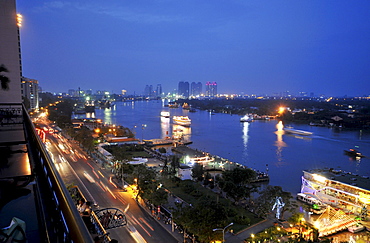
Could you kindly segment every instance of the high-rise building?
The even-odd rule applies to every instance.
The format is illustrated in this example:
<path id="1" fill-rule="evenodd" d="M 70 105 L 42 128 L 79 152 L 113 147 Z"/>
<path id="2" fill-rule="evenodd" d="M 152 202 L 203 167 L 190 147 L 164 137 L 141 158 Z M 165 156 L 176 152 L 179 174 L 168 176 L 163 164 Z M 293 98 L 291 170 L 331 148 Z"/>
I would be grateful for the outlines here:
<path id="1" fill-rule="evenodd" d="M 153 86 L 151 85 L 146 85 L 144 91 L 144 96 L 147 97 L 153 97 Z"/>
<path id="2" fill-rule="evenodd" d="M 202 84 L 201 82 L 195 83 L 197 82 L 192 82 L 191 85 L 191 89 L 190 87 L 191 93 L 190 91 L 191 96 L 198 97 L 201 95 L 202 91 Z"/>
<path id="3" fill-rule="evenodd" d="M 38 92 L 39 94 L 38 85 L 38 80 L 22 77 L 21 91 L 22 95 L 28 99 L 30 103 L 30 110 L 38 110 L 39 106 L 39 97 Z"/>
<path id="4" fill-rule="evenodd" d="M 68 91 L 68 95 L 72 97 L 78 97 L 78 91 L 77 91 L 73 89 L 69 89 Z"/>
<path id="5" fill-rule="evenodd" d="M 215 82 L 206 82 L 206 94 L 204 94 L 208 97 L 216 97 L 217 95 L 217 83 Z"/>
<path id="6" fill-rule="evenodd" d="M 20 41 L 19 28 L 21 24 L 21 16 L 16 14 L 16 5 L 14 0 L 0 0 L 0 28 L 1 32 L 0 57 L 0 76 L 1 80 L 0 93 L 0 103 L 21 103 L 21 64 Z"/>
<path id="7" fill-rule="evenodd" d="M 156 91 L 156 97 L 162 97 L 162 88 L 161 84 L 157 84 Z"/>
<path id="8" fill-rule="evenodd" d="M 187 82 L 181 81 L 180 83 L 179 81 L 178 90 L 178 96 L 185 98 L 188 98 L 189 96 L 189 82 Z"/>

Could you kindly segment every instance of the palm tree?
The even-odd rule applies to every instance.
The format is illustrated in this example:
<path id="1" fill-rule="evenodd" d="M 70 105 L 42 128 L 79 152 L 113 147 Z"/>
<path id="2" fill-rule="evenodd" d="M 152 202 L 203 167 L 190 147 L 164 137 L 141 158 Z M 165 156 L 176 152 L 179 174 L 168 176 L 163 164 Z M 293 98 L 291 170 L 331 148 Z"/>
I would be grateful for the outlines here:
<path id="1" fill-rule="evenodd" d="M 9 72 L 7 68 L 2 64 L 0 67 L 0 78 L 1 84 L 1 89 L 6 90 L 10 89 L 8 84 L 10 81 L 10 79 L 6 76 L 5 76 L 2 74 L 1 73 L 4 72 Z"/>

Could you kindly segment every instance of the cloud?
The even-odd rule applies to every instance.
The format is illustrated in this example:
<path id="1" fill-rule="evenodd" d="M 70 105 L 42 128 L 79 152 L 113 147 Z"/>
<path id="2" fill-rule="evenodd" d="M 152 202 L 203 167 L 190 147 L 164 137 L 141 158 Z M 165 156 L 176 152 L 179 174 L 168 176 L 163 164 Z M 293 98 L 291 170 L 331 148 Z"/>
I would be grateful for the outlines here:
<path id="1" fill-rule="evenodd" d="M 151 24 L 180 22 L 184 22 L 187 18 L 181 16 L 156 13 L 151 12 L 147 6 L 140 7 L 140 12 L 137 10 L 133 10 L 126 6 L 110 4 L 98 5 L 90 2 L 86 3 L 71 2 L 63 1 L 50 1 L 52 2 L 47 2 L 41 7 L 37 8 L 38 11 L 43 11 L 47 12 L 64 9 L 65 10 L 76 10 L 89 12 L 95 14 L 99 14 L 122 20 L 129 22 L 141 23 L 146 24 Z"/>

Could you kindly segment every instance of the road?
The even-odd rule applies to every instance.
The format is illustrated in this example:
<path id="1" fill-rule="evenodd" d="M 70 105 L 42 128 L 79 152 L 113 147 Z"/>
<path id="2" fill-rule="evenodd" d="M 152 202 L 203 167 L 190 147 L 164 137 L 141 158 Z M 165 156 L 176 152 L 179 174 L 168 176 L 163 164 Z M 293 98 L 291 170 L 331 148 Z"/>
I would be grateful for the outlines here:
<path id="1" fill-rule="evenodd" d="M 108 230 L 109 235 L 112 239 L 116 239 L 120 242 L 161 242 L 174 243 L 178 241 L 135 201 L 132 190 L 124 192 L 111 181 L 111 173 L 99 165 L 88 156 L 77 144 L 73 143 L 59 134 L 51 134 L 47 133 L 46 138 L 46 146 L 57 170 L 61 176 L 66 185 L 73 184 L 78 186 L 86 198 L 94 204 L 93 209 L 117 208 L 123 211 L 128 208 L 126 214 L 128 226 Z"/>

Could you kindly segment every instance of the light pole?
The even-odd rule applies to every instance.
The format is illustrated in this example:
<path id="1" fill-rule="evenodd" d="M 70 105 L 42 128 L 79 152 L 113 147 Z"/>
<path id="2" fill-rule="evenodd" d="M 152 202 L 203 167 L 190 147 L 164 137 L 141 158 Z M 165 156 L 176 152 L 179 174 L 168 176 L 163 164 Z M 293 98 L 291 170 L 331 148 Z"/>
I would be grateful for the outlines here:
<path id="1" fill-rule="evenodd" d="M 147 125 L 146 124 L 142 124 L 142 144 L 143 142 L 144 144 L 143 139 L 144 130 Z"/>
<path id="2" fill-rule="evenodd" d="M 233 225 L 233 222 L 231 223 L 223 228 L 224 229 L 220 228 L 216 228 L 212 230 L 214 231 L 221 230 L 223 233 L 223 237 L 222 242 L 224 243 L 225 241 L 225 230 L 229 227 Z"/>

